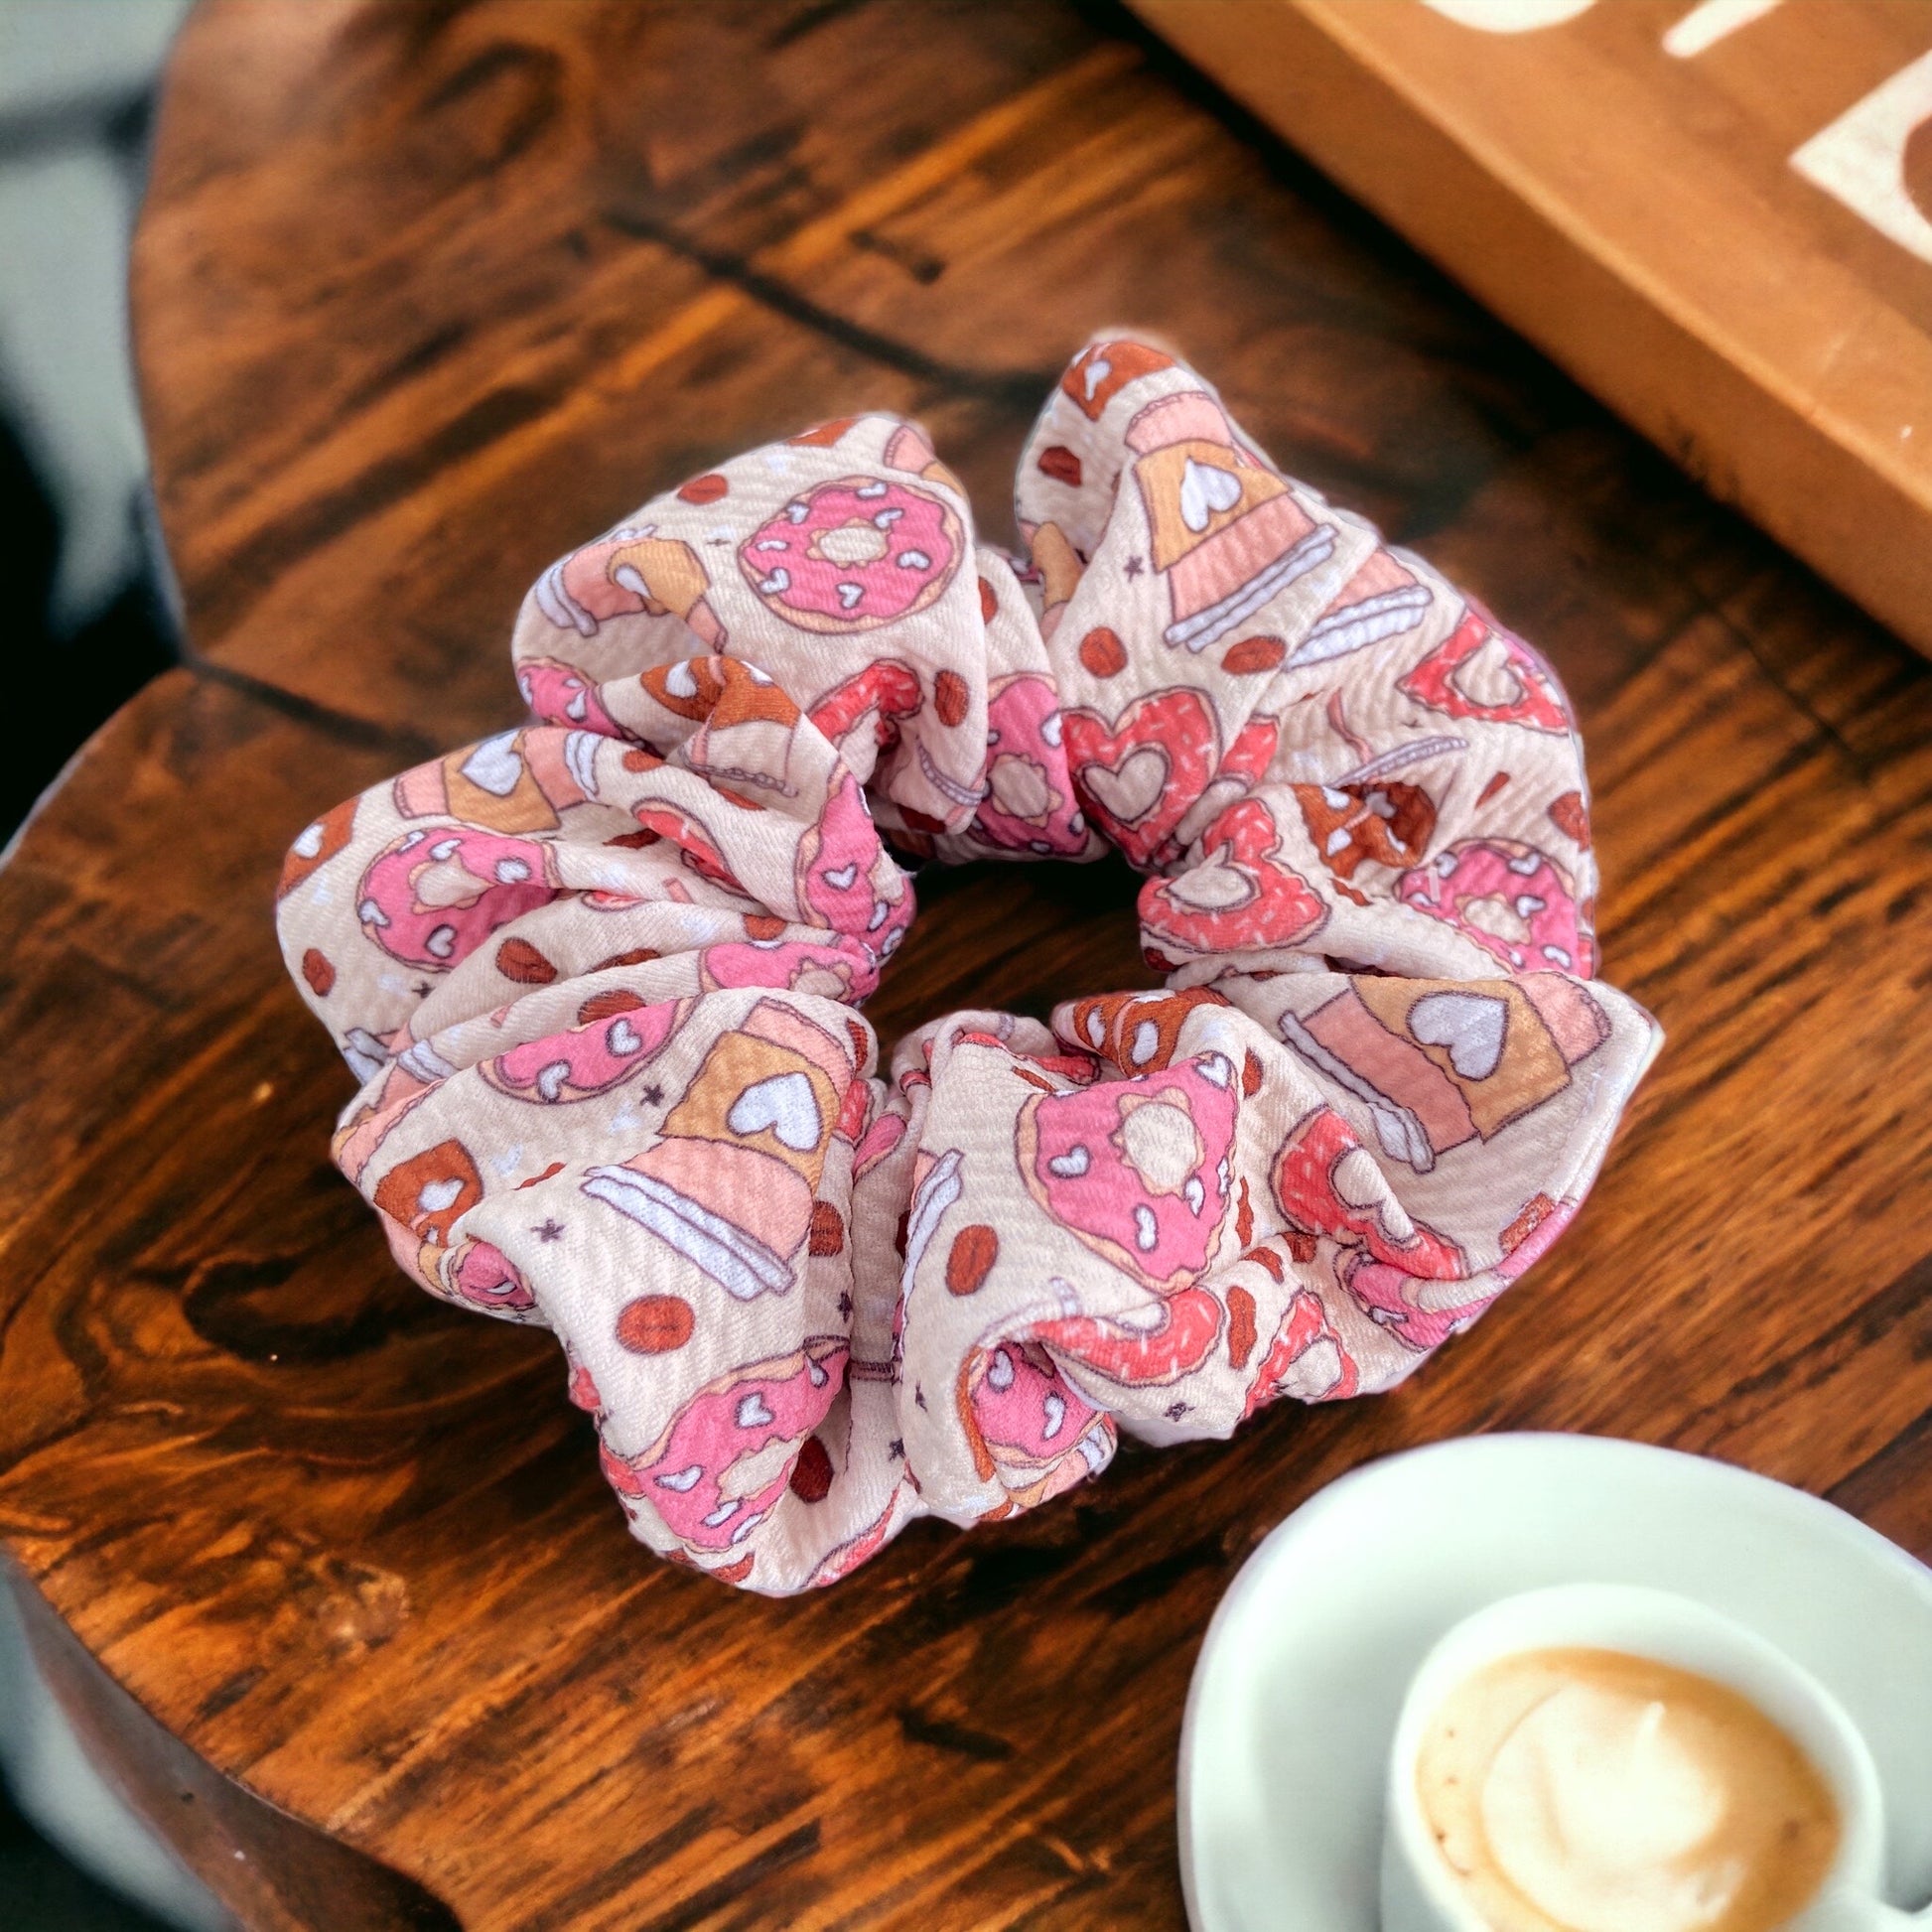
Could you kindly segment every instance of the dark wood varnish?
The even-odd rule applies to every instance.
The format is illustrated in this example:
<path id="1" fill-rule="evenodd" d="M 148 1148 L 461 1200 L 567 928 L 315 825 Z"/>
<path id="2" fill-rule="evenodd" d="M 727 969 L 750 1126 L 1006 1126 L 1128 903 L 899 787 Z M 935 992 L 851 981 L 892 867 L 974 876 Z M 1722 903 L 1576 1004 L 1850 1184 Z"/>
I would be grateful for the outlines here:
<path id="1" fill-rule="evenodd" d="M 110 1678 L 229 1784 L 223 1844 L 272 1861 L 292 1818 L 366 1857 L 266 1904 L 199 1841 L 173 1833 L 246 1922 L 540 1928 L 1178 1925 L 1172 1778 L 1187 1673 L 1216 1597 L 1258 1536 L 1318 1485 L 1368 1456 L 1472 1429 L 1602 1431 L 1719 1454 L 1833 1497 L 1932 1557 L 1932 670 L 1681 476 L 1124 21 L 1055 4 L 378 5 L 220 0 L 194 15 L 174 60 L 136 266 L 138 345 L 163 514 L 195 651 L 96 738 L 0 872 L 0 1539 Z M 1428 552 L 1554 656 L 1583 711 L 1604 876 L 1605 974 L 1657 1011 L 1672 1035 L 1589 1206 L 1549 1263 L 1393 1398 L 1262 1417 L 1232 1444 L 1127 1456 L 1087 1491 L 969 1537 L 926 1522 L 831 1593 L 773 1604 L 653 1563 L 624 1536 L 548 1341 L 434 1305 L 395 1273 L 371 1218 L 326 1163 L 326 1127 L 351 1085 L 274 955 L 267 900 L 284 843 L 318 810 L 427 752 L 510 720 L 507 626 L 523 586 L 552 556 L 660 487 L 760 439 L 866 404 L 921 415 L 1000 533 L 1011 465 L 1037 398 L 1089 328 L 1137 322 L 1180 343 L 1277 458 Z M 960 1004 L 1021 1007 L 1143 980 L 1122 868 L 928 874 L 921 920 L 872 1011 L 888 1035 Z"/>

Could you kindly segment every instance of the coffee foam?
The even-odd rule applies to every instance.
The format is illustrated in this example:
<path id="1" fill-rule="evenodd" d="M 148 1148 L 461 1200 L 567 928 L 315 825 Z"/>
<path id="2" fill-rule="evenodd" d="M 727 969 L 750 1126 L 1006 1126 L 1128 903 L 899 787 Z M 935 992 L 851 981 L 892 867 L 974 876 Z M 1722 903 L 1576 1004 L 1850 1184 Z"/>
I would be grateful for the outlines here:
<path id="1" fill-rule="evenodd" d="M 1495 1932 L 1767 1932 L 1799 1909 L 1817 1887 L 1836 1853 L 1840 1825 L 1830 1788 L 1796 1743 L 1753 1704 L 1720 1684 L 1651 1660 L 1603 1650 L 1566 1649 L 1522 1653 L 1493 1663 L 1463 1681 L 1433 1715 L 1417 1762 L 1418 1793 L 1443 1857 Z"/>

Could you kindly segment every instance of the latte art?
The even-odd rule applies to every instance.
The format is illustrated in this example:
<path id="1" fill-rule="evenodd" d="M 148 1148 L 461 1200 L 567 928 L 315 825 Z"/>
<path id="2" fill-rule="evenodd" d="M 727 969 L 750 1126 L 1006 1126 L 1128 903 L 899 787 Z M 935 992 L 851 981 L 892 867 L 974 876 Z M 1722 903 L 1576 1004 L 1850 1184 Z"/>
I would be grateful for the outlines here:
<path id="1" fill-rule="evenodd" d="M 1605 1650 L 1555 1649 L 1509 1656 L 1475 1673 L 1451 1692 L 1430 1722 L 1417 1762 L 1418 1792 L 1441 1854 L 1494 1932 L 1769 1932 L 1804 1905 L 1831 1864 L 1839 1838 L 1838 1808 L 1823 1778 L 1795 1742 L 1754 1705 L 1723 1685 L 1653 1660 Z"/>

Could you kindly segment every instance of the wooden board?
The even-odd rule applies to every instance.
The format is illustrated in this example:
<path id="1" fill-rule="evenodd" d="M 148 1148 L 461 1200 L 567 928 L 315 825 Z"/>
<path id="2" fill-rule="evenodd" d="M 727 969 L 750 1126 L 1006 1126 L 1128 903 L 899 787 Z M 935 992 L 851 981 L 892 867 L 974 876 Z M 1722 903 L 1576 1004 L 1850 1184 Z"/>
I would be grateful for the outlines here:
<path id="1" fill-rule="evenodd" d="M 137 344 L 165 521 L 196 652 L 91 743 L 0 876 L 0 1542 L 79 1644 L 43 1639 L 64 1690 L 141 1808 L 251 1926 L 514 1928 L 1178 1927 L 1173 1760 L 1188 1673 L 1213 1605 L 1256 1539 L 1316 1487 L 1369 1456 L 1473 1429 L 1589 1429 L 1720 1454 L 1828 1495 L 1932 1557 L 1932 670 L 1706 494 L 1119 16 L 1033 1 L 747 5 L 219 1 L 192 16 L 171 71 L 136 263 Z M 1551 653 L 1577 697 L 1591 757 L 1607 975 L 1659 1013 L 1672 1037 L 1579 1225 L 1499 1309 L 1392 1399 L 1261 1416 L 1231 1444 L 1124 1456 L 1090 1488 L 970 1536 L 923 1522 L 853 1579 L 804 1602 L 756 1601 L 649 1560 L 624 1533 L 549 1338 L 461 1313 L 413 1290 L 326 1155 L 327 1123 L 353 1083 L 286 983 L 268 908 L 284 842 L 319 809 L 437 747 L 514 718 L 506 634 L 521 589 L 554 555 L 663 483 L 800 423 L 874 402 L 922 415 L 998 531 L 1014 457 L 1038 396 L 1087 330 L 1126 318 L 1181 342 L 1280 460 L 1429 553 Z M 887 1035 L 968 1003 L 1023 1008 L 1140 978 L 1126 872 L 1009 867 L 921 880 L 921 916 L 870 1012 Z"/>
<path id="2" fill-rule="evenodd" d="M 1733 502 L 1910 641 L 1932 652 L 1932 8 L 1913 0 L 1132 0 L 1137 10 L 1193 61 L 1726 500 Z"/>

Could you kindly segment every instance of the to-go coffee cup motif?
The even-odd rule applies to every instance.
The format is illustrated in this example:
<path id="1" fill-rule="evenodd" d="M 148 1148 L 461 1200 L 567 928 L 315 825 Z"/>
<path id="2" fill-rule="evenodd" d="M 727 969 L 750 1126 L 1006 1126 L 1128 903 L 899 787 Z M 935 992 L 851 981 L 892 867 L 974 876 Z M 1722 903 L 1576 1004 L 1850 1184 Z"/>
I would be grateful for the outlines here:
<path id="1" fill-rule="evenodd" d="M 1431 1737 L 1432 1723 L 1459 1690 L 1500 1662 L 1537 1653 L 1621 1653 L 1703 1681 L 1719 1703 L 1739 1697 L 1766 1721 L 1765 1738 L 1781 1733 L 1803 1754 L 1822 1812 L 1836 1808 L 1836 1851 L 1813 1840 L 1814 1859 L 1797 1852 L 1763 1891 L 1782 1902 L 1753 1932 L 1894 1932 L 1932 1929 L 1932 1912 L 1914 1917 L 1878 1897 L 1883 1854 L 1882 1796 L 1869 1750 L 1840 1704 L 1816 1679 L 1767 1641 L 1707 1606 L 1671 1592 L 1632 1586 L 1585 1584 L 1558 1587 L 1506 1598 L 1470 1616 L 1444 1636 L 1421 1664 L 1405 1699 L 1391 1757 L 1381 1878 L 1383 1932 L 1513 1932 L 1484 1908 L 1482 1884 L 1456 1875 L 1438 1840 L 1446 1814 L 1440 1780 L 1460 1768 L 1442 1755 L 1442 1731 Z M 1682 1932 L 1733 1922 L 1725 1909 L 1705 1917 L 1695 1878 L 1672 1885 L 1548 1885 L 1537 1912 L 1520 1920 L 1582 1932 Z M 1632 1862 L 1628 1877 L 1642 1878 L 1641 1862 L 1652 1848 L 1661 1862 L 1674 1854 L 1673 1808 L 1685 1803 L 1682 1784 L 1664 1783 L 1649 1797 L 1617 1792 L 1617 1817 L 1605 1822 L 1602 1856 Z M 1587 1668 L 1572 1701 L 1583 1725 L 1613 1708 L 1614 1682 L 1589 1683 Z M 1524 1773 L 1499 1749 L 1489 1763 L 1505 1803 Z M 1523 1846 L 1525 1863 L 1548 1870 L 1550 1838 L 1530 1836 Z M 1659 1780 L 1683 1779 L 1684 1767 L 1665 1753 L 1653 1760 Z M 1433 1753 L 1434 1815 L 1418 1775 L 1427 1753 Z M 1803 1798 L 1805 1776 L 1793 1774 L 1784 1786 Z M 1590 1794 L 1573 1781 L 1570 1801 Z M 1475 1798 L 1451 1792 L 1466 1811 Z"/>

